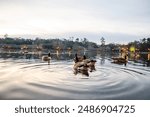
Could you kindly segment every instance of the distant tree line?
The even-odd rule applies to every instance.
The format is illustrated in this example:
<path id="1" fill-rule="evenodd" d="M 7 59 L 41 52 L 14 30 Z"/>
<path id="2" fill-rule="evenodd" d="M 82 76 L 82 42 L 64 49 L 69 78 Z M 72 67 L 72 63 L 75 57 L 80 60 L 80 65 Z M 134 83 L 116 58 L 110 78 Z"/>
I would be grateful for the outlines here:
<path id="1" fill-rule="evenodd" d="M 95 50 L 101 47 L 101 45 L 99 45 L 96 43 L 88 41 L 88 39 L 87 38 L 79 39 L 81 38 L 71 39 L 42 39 L 38 38 L 34 39 L 28 39 L 18 38 L 20 39 L 6 37 L 4 38 L 0 38 L 0 48 L 5 45 L 12 45 L 18 47 L 20 47 L 22 45 L 28 45 L 32 46 L 33 45 L 42 46 L 42 48 L 47 49 L 56 49 L 58 47 L 65 50 L 66 49 L 70 48 L 71 49 L 76 49 L 78 48 L 91 50 Z M 130 42 L 126 45 L 129 49 L 132 46 L 139 49 L 140 52 L 148 52 L 150 48 L 150 38 L 144 38 L 139 41 Z M 110 51 L 114 51 L 118 52 L 118 48 L 124 45 L 118 44 L 110 43 L 106 45 L 105 44 L 105 48 Z"/>
<path id="2" fill-rule="evenodd" d="M 139 49 L 140 52 L 148 52 L 149 50 L 147 49 L 150 49 L 150 38 L 144 38 L 139 41 L 136 41 L 128 43 L 129 48 L 130 46 L 134 46 L 134 47 Z"/>
<path id="3" fill-rule="evenodd" d="M 133 47 L 140 52 L 146 52 L 150 51 L 150 38 L 142 38 L 144 39 L 140 39 L 140 41 L 137 41 L 137 40 L 133 42 L 129 42 L 128 44 L 120 44 L 110 43 L 104 46 L 109 48 L 109 50 L 113 51 L 117 51 L 120 49 L 118 48 L 122 49 L 119 47 L 127 47 L 129 50 L 131 46 L 132 47 Z"/>
<path id="4" fill-rule="evenodd" d="M 19 38 L 21 39 L 10 38 L 6 37 L 8 38 L 1 38 L 0 40 L 0 44 L 1 46 L 8 45 L 18 46 L 25 45 L 35 45 L 39 46 L 39 45 L 43 47 L 41 48 L 48 49 L 57 49 L 55 48 L 59 47 L 63 49 L 69 49 L 67 48 L 75 49 L 79 48 L 90 49 L 94 49 L 98 48 L 98 45 L 97 44 L 93 42 L 89 42 L 88 39 L 84 38 L 82 39 L 76 38 L 75 40 L 63 39 L 43 39 L 37 38 L 33 40 L 34 39 L 25 39 Z"/>

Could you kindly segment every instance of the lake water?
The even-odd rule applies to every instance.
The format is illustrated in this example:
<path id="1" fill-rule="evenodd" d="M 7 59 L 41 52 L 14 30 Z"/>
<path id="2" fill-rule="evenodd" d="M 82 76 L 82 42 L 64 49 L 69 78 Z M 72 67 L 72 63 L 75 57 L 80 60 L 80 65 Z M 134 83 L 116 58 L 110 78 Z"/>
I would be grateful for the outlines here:
<path id="1" fill-rule="evenodd" d="M 74 58 L 74 54 L 72 55 L 65 54 L 58 56 L 52 54 L 52 60 L 49 66 L 46 62 L 43 62 L 39 59 L 41 55 L 36 55 L 34 56 L 30 55 L 6 54 L 1 54 L 0 57 L 0 99 L 63 99 L 122 99 L 150 99 L 150 67 L 143 66 L 143 64 L 130 61 L 127 66 L 115 64 L 111 63 L 110 56 L 103 56 L 98 54 L 92 53 L 88 56 L 92 56 L 92 58 L 97 60 L 95 67 L 96 67 L 96 71 L 92 72 L 89 72 L 89 77 L 82 74 L 75 75 L 73 71 L 73 67 L 74 63 L 72 59 Z"/>

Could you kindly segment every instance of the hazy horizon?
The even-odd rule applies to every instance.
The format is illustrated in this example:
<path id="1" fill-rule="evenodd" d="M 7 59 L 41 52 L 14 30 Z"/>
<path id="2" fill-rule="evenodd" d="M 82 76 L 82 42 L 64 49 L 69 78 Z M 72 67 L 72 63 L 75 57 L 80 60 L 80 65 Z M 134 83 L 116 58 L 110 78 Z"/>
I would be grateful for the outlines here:
<path id="1" fill-rule="evenodd" d="M 71 37 L 78 38 L 86 38 L 90 41 L 97 42 L 95 43 L 100 43 L 101 36 L 106 39 L 106 43 L 127 43 L 135 40 L 139 40 L 143 38 L 146 38 L 150 36 L 149 29 L 150 31 L 150 8 L 149 10 L 150 0 L 121 0 L 123 1 L 117 0 L 60 0 L 26 0 L 0 0 L 0 8 L 1 6 L 0 15 L 1 13 L 0 22 L 0 36 L 3 37 L 6 33 L 11 37 L 36 38 L 36 37 L 45 38 L 67 38 Z"/>

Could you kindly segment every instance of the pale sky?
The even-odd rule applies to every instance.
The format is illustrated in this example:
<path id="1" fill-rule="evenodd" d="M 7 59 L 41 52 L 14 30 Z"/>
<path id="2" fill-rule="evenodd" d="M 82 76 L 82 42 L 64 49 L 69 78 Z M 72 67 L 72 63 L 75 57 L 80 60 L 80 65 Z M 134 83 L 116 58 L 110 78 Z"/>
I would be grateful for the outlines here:
<path id="1" fill-rule="evenodd" d="M 105 38 L 107 43 L 111 42 L 126 43 L 130 41 L 138 40 L 145 37 L 145 38 L 150 37 L 150 0 L 0 0 L 0 34 L 1 38 L 6 32 L 9 36 L 14 37 L 35 38 L 35 37 L 48 38 L 67 38 L 71 37 L 78 38 L 76 37 L 82 38 L 86 37 L 89 41 L 99 42 L 100 38 L 103 37 Z"/>

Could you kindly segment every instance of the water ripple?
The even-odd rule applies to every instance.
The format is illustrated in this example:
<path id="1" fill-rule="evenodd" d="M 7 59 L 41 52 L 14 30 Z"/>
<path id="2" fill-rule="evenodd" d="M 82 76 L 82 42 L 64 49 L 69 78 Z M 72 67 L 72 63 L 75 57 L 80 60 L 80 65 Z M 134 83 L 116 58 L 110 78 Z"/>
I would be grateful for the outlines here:
<path id="1" fill-rule="evenodd" d="M 90 76 L 88 77 L 81 74 L 73 75 L 73 61 L 52 61 L 50 66 L 46 63 L 40 62 L 32 62 L 28 61 L 24 62 L 17 60 L 16 61 L 12 60 L 1 60 L 0 63 L 0 86 L 1 84 L 0 91 L 0 99 L 150 99 L 150 78 L 149 80 L 150 73 L 149 69 L 142 68 L 130 66 L 125 67 L 120 65 L 112 64 L 107 60 L 105 65 L 100 65 L 97 61 L 96 67 L 96 71 L 90 73 Z"/>

